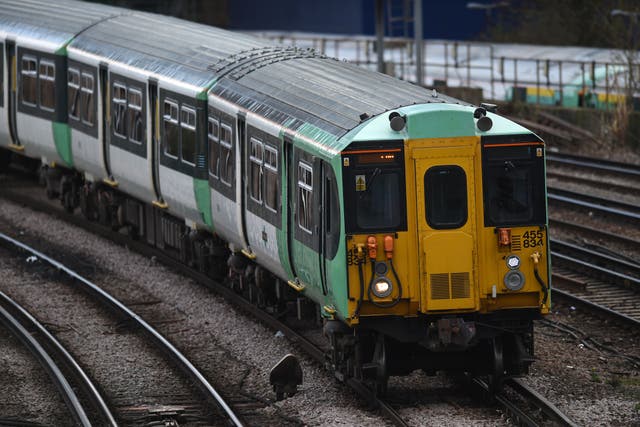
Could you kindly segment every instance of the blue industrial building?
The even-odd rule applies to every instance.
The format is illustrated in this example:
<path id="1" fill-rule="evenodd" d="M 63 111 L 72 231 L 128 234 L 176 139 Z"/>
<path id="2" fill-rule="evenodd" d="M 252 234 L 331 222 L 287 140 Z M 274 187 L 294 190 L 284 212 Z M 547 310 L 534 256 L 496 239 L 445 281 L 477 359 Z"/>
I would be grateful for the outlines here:
<path id="1" fill-rule="evenodd" d="M 228 2 L 229 14 L 229 28 L 239 30 L 258 30 L 291 31 L 344 34 L 360 34 L 373 35 L 375 31 L 375 0 L 368 0 L 233 0 Z M 475 38 L 485 27 L 489 14 L 483 9 L 469 9 L 467 0 L 423 1 L 424 37 L 432 39 L 447 39 L 466 40 Z M 401 12 L 404 0 L 387 0 L 384 13 L 394 15 Z M 402 30 L 398 24 L 389 30 L 391 25 L 387 17 L 387 36 L 401 36 Z M 410 36 L 414 35 L 410 29 Z"/>

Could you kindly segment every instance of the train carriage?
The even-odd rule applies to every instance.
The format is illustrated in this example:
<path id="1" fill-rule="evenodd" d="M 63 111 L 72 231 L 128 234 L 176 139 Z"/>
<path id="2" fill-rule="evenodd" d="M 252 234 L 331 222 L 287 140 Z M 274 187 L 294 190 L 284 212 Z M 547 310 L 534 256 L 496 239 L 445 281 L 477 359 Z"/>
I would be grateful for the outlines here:
<path id="1" fill-rule="evenodd" d="M 0 34 L 12 32 L 19 56 L 23 46 L 54 46 L 56 118 L 26 110 L 2 147 L 43 161 L 50 195 L 58 194 L 69 211 L 79 206 L 88 217 L 128 231 L 214 276 L 224 271 L 227 283 L 275 311 L 294 310 L 302 317 L 306 305 L 322 317 L 331 346 L 330 358 L 337 377 L 365 377 L 383 390 L 389 375 L 404 374 L 416 369 L 473 371 L 499 377 L 524 374 L 533 359 L 532 321 L 549 310 L 549 271 L 543 143 L 536 135 L 490 111 L 490 106 L 479 107 L 306 50 L 273 45 L 262 40 L 162 16 L 65 0 L 54 6 L 39 0 L 0 0 L 1 6 L 21 11 L 0 20 Z M 18 79 L 12 87 L 5 77 L 22 73 L 19 60 L 6 61 L 3 100 L 29 90 L 29 80 Z M 73 16 L 75 25 L 64 31 L 49 21 L 30 19 L 33 9 L 50 16 Z M 6 109 L 1 132 L 25 103 L 20 97 Z M 22 29 L 35 26 L 40 30 L 26 38 Z M 43 85 L 50 77 L 45 59 Z"/>

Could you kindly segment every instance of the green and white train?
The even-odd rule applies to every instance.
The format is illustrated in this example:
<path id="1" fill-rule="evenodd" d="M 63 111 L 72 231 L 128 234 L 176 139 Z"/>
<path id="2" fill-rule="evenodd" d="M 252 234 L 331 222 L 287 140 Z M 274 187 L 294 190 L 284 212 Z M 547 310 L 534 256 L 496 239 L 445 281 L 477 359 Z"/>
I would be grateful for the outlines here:
<path id="1" fill-rule="evenodd" d="M 40 160 L 49 197 L 59 197 L 70 212 L 79 207 L 88 218 L 122 228 L 213 276 L 220 276 L 270 309 L 320 313 L 331 345 L 330 358 L 338 376 L 366 378 L 384 390 L 388 376 L 407 373 L 415 369 L 472 371 L 499 377 L 524 374 L 533 360 L 532 321 L 549 311 L 549 260 L 544 169 L 544 143 L 530 131 L 498 115 L 414 85 L 305 50 L 274 45 L 260 39 L 163 16 L 70 0 L 0 0 L 0 163 L 6 165 L 13 155 Z"/>

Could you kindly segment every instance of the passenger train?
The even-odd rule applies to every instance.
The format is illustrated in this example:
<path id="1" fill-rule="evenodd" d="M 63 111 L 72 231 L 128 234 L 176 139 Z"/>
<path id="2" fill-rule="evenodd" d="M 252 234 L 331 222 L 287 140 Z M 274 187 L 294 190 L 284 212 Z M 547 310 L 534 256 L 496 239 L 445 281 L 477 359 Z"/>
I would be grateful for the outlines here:
<path id="1" fill-rule="evenodd" d="M 412 372 L 463 371 L 499 378 L 524 374 L 533 360 L 533 321 L 550 311 L 550 266 L 547 226 L 544 142 L 530 131 L 494 113 L 491 105 L 476 107 L 420 87 L 305 50 L 277 45 L 257 38 L 163 16 L 71 0 L 0 0 L 0 162 L 5 167 L 11 158 L 23 157 L 38 160 L 49 197 L 59 197 L 67 211 L 81 210 L 87 218 L 124 230 L 214 277 L 225 277 L 227 283 L 271 310 L 287 310 L 321 318 L 331 348 L 326 357 L 338 378 L 359 377 L 383 392 L 389 376 Z"/>

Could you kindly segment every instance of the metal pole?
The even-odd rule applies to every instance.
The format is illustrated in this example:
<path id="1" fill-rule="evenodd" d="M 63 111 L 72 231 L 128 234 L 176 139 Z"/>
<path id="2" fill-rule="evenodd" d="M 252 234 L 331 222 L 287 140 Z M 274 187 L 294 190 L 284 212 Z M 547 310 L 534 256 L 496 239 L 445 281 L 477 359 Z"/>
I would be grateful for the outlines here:
<path id="1" fill-rule="evenodd" d="M 418 85 L 422 85 L 424 81 L 423 58 L 423 25 L 422 4 L 422 0 L 414 0 L 414 33 L 416 49 L 416 79 Z"/>
<path id="2" fill-rule="evenodd" d="M 379 73 L 384 73 L 384 0 L 376 0 L 375 6 L 376 26 L 376 31 L 377 43 L 376 47 L 377 53 L 377 69 Z"/>
<path id="3" fill-rule="evenodd" d="M 536 59 L 536 104 L 540 105 L 540 76 L 539 63 L 539 59 Z"/>

